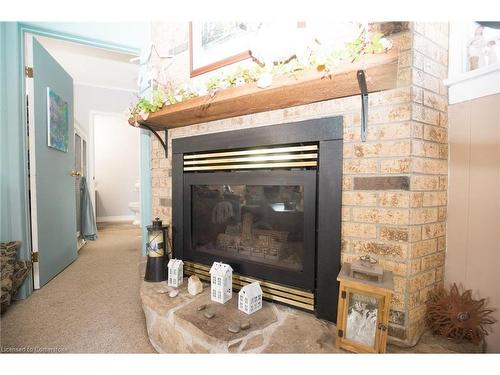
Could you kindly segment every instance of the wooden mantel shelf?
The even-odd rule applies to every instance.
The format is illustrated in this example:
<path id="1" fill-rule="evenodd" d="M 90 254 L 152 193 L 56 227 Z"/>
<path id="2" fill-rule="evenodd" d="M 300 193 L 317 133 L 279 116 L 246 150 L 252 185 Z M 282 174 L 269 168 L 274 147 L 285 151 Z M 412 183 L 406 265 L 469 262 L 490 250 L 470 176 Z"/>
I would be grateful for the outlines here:
<path id="1" fill-rule="evenodd" d="M 218 91 L 215 95 L 198 97 L 171 105 L 165 106 L 159 111 L 151 114 L 143 123 L 156 130 L 163 130 L 186 126 L 194 124 L 284 108 L 307 104 L 332 99 L 356 95 L 360 94 L 356 73 L 358 69 L 365 69 L 368 92 L 373 92 L 392 89 L 396 87 L 398 62 L 398 52 L 394 50 L 388 53 L 364 56 L 361 62 L 344 64 L 338 67 L 327 76 L 322 72 L 314 70 L 303 72 L 298 78 L 283 76 L 274 79 L 272 86 L 264 89 L 258 88 L 255 82 L 241 86 Z"/>

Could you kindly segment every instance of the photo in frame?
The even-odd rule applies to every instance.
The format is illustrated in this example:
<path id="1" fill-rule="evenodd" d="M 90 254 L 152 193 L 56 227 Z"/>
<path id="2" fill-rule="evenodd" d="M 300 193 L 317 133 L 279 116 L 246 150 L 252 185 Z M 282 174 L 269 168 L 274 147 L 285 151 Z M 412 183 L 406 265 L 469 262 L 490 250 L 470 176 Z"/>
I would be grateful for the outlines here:
<path id="1" fill-rule="evenodd" d="M 68 103 L 65 101 L 50 88 L 48 86 L 47 91 L 47 122 L 48 146 L 63 152 L 68 152 L 69 136 L 69 112 Z"/>
<path id="2" fill-rule="evenodd" d="M 251 57 L 249 49 L 249 34 L 255 32 L 260 28 L 262 23 L 257 22 L 253 23 L 233 21 L 234 22 L 190 22 L 189 27 L 190 72 L 191 77 L 197 76 L 234 63 L 247 59 Z"/>

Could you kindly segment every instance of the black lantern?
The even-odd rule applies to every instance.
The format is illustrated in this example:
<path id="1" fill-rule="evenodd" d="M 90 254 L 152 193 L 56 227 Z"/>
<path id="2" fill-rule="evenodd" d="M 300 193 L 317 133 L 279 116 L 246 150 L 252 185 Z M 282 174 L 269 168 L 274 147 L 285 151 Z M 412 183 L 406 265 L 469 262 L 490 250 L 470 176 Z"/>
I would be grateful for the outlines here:
<path id="1" fill-rule="evenodd" d="M 167 235 L 168 225 L 162 225 L 162 221 L 158 218 L 155 218 L 152 225 L 147 226 L 148 238 L 146 245 L 147 255 L 147 260 L 145 276 L 144 280 L 150 282 L 159 282 L 167 280 L 167 261 L 168 257 L 167 250 L 168 233 Z"/>

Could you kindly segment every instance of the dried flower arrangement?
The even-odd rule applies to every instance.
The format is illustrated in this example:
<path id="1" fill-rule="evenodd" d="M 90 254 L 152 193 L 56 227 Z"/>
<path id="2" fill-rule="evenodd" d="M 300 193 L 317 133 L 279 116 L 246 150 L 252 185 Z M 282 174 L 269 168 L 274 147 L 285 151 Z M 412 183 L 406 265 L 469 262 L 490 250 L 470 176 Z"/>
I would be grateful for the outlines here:
<path id="1" fill-rule="evenodd" d="M 433 333 L 439 335 L 460 341 L 467 340 L 477 344 L 481 343 L 488 332 L 485 326 L 495 323 L 495 319 L 489 316 L 494 310 L 484 307 L 486 303 L 486 299 L 474 300 L 472 297 L 472 290 L 467 290 L 460 294 L 459 287 L 454 283 L 448 292 L 445 288 L 437 289 L 430 293 L 427 303 L 427 308 L 426 323 Z"/>

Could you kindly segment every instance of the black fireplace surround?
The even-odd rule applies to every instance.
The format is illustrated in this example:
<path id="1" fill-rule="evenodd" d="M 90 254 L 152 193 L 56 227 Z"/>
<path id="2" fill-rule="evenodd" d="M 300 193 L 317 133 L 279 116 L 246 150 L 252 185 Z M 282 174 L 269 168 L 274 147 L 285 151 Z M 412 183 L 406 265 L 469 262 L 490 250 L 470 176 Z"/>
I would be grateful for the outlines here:
<path id="1" fill-rule="evenodd" d="M 290 123 L 174 139 L 172 145 L 173 246 L 175 258 L 207 265 L 220 261 L 230 264 L 235 273 L 314 293 L 314 312 L 318 318 L 336 321 L 338 297 L 338 285 L 336 278 L 340 269 L 341 232 L 342 134 L 342 117 L 330 117 Z M 243 160 L 243 168 L 186 168 L 186 159 L 197 164 L 197 155 L 225 155 L 229 153 L 250 152 L 261 149 L 270 150 L 281 160 L 290 155 L 277 152 L 292 149 L 315 149 L 316 156 L 304 152 L 296 157 L 315 157 L 314 162 L 297 167 L 291 163 L 272 169 L 245 156 L 233 160 Z"/>

